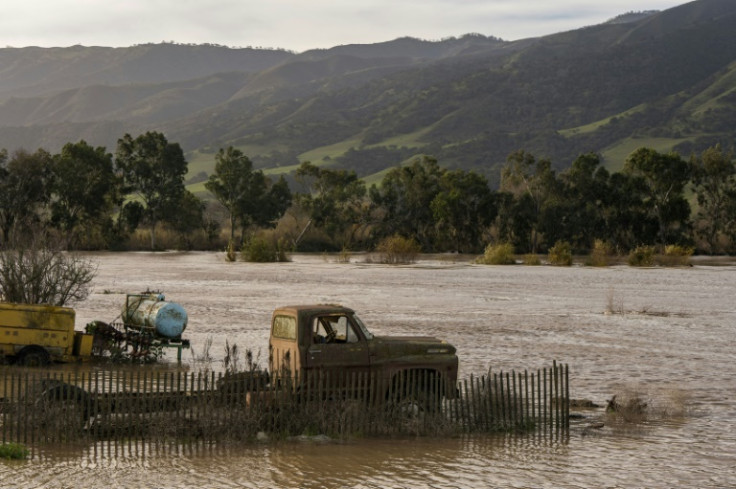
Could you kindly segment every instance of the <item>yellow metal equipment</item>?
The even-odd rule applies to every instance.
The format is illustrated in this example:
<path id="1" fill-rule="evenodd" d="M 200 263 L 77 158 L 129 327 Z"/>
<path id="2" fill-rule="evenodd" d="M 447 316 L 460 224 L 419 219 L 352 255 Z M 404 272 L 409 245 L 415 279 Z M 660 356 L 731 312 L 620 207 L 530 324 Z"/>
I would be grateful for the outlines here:
<path id="1" fill-rule="evenodd" d="M 23 365 L 36 366 L 44 365 L 52 361 L 69 361 L 89 358 L 92 352 L 93 335 L 74 331 L 75 311 L 71 308 L 43 305 L 0 303 L 0 354 Z"/>

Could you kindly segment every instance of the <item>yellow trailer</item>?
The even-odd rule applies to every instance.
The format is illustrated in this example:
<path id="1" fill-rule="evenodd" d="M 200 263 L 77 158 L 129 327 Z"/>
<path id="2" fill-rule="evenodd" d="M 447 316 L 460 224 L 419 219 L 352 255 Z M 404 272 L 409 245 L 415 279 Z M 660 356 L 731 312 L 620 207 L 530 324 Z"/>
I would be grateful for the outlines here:
<path id="1" fill-rule="evenodd" d="M 74 330 L 75 320 L 75 311 L 70 308 L 45 305 L 0 303 L 0 360 L 5 359 L 13 360 L 18 364 L 29 366 L 40 366 L 55 361 L 66 362 L 91 358 L 92 351 L 93 335 Z"/>

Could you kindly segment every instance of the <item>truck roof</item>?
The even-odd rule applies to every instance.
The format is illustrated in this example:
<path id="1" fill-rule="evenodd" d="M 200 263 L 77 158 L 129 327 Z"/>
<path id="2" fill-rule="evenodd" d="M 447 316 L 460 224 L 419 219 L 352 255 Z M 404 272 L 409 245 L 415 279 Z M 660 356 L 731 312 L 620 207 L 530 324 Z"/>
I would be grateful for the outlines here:
<path id="1" fill-rule="evenodd" d="M 274 311 L 274 315 L 280 312 L 289 312 L 298 315 L 305 313 L 309 314 L 312 313 L 347 313 L 351 314 L 355 312 L 353 309 L 336 304 L 308 304 L 304 305 L 294 305 L 279 307 Z"/>

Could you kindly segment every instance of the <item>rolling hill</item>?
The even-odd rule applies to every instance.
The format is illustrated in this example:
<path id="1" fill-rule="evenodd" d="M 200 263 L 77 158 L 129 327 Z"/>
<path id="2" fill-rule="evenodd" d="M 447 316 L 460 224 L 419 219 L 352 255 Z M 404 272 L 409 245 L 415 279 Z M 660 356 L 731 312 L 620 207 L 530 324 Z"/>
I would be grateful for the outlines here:
<path id="1" fill-rule="evenodd" d="M 82 139 L 113 151 L 118 137 L 150 130 L 161 131 L 187 151 L 191 174 L 211 171 L 214 151 L 229 144 L 240 148 L 269 173 L 289 172 L 300 160 L 354 170 L 366 178 L 421 152 L 434 155 L 446 167 L 480 170 L 494 183 L 508 153 L 521 148 L 551 159 L 557 168 L 565 168 L 578 153 L 600 152 L 612 168 L 620 167 L 627 148 L 649 145 L 689 153 L 719 142 L 727 148 L 736 145 L 736 3 L 731 0 L 698 0 L 661 12 L 628 13 L 606 23 L 554 35 L 511 42 L 475 34 L 433 42 L 407 38 L 369 45 L 349 45 L 297 53 L 275 50 L 237 49 L 211 45 L 150 44 L 123 48 L 86 47 L 0 49 L 0 147 L 57 150 L 66 142 Z"/>

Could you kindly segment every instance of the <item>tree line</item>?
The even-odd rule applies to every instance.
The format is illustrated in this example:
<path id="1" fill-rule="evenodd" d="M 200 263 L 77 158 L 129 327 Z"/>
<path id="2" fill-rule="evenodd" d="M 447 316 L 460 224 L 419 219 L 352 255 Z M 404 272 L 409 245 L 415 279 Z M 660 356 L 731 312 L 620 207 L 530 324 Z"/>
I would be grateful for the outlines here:
<path id="1" fill-rule="evenodd" d="M 148 132 L 135 138 L 127 134 L 118 141 L 114 156 L 103 147 L 92 147 L 84 141 L 65 144 L 60 153 L 53 155 L 41 148 L 33 153 L 20 149 L 10 156 L 6 150 L 0 150 L 0 239 L 5 247 L 30 240 L 54 242 L 66 249 L 125 249 L 127 241 L 136 230 L 145 228 L 150 239 L 150 249 L 160 249 L 156 240 L 162 225 L 179 237 L 178 247 L 190 248 L 192 234 L 203 233 L 211 246 L 217 243 L 221 225 L 215 213 L 207 211 L 207 203 L 186 189 L 184 179 L 189 167 L 179 143 L 170 143 L 162 133 Z M 238 200 L 236 214 L 243 223 L 250 218 L 254 224 L 263 224 L 279 217 L 290 204 L 291 196 L 283 179 L 274 184 L 259 171 L 253 171 L 250 166 L 237 167 L 238 151 L 231 149 L 217 153 L 218 171 L 228 180 L 228 165 L 234 166 L 245 187 L 230 190 L 250 197 L 249 203 L 254 204 L 254 197 L 275 196 L 276 200 L 246 208 Z M 225 191 L 213 184 L 212 192 L 220 199 Z"/>
<path id="2" fill-rule="evenodd" d="M 488 243 L 510 243 L 518 253 L 542 253 L 563 240 L 579 253 L 589 252 L 598 240 L 623 254 L 641 245 L 664 247 L 671 244 L 692 247 L 703 253 L 733 253 L 736 249 L 736 168 L 732 155 L 715 146 L 685 160 L 676 153 L 663 153 L 643 147 L 630 154 L 620 172 L 609 172 L 595 153 L 579 155 L 565 171 L 555 172 L 550 161 L 521 150 L 510 154 L 501 172 L 499 189 L 493 190 L 485 177 L 473 171 L 442 168 L 436 159 L 425 155 L 387 171 L 379 184 L 369 186 L 353 172 L 304 162 L 290 176 L 275 181 L 253 166 L 252 161 L 237 148 L 222 148 L 215 154 L 215 167 L 204 186 L 213 198 L 204 201 L 187 190 L 183 181 L 189 167 L 180 146 L 154 131 L 134 138 L 128 134 L 119 140 L 114 155 L 83 141 L 66 144 L 59 154 L 0 151 L 0 238 L 4 244 L 41 235 L 69 249 L 131 249 L 130 236 L 146 231 L 150 250 L 163 247 L 157 240 L 163 230 L 177 237 L 175 248 L 223 249 L 224 245 L 239 246 L 255 237 L 296 250 L 373 250 L 385 239 L 398 236 L 414 241 L 423 252 L 479 253 Z"/>

